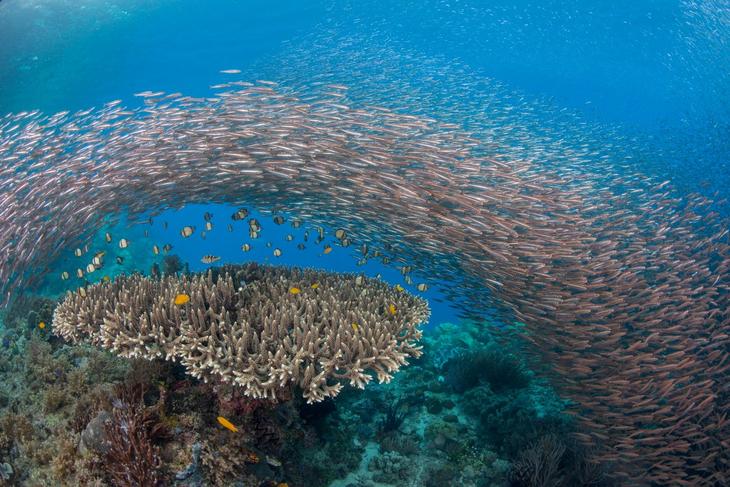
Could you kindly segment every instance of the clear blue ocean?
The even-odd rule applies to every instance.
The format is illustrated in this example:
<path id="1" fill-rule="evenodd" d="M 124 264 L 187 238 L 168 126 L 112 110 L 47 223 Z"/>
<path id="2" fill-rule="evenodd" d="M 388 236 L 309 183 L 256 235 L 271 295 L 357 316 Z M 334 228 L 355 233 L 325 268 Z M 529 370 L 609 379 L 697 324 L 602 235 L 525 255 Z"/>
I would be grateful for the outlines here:
<path id="1" fill-rule="evenodd" d="M 404 486 L 730 486 L 730 232 L 730 3 L 726 0 L 576 2 L 435 0 L 271 2 L 260 1 L 0 0 L 0 485 L 363 487 Z"/>

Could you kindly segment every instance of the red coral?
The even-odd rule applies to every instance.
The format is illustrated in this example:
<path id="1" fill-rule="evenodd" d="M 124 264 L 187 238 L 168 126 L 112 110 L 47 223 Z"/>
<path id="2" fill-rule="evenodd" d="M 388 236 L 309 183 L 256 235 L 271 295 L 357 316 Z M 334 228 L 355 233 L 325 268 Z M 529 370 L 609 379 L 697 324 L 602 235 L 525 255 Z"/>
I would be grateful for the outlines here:
<path id="1" fill-rule="evenodd" d="M 146 389 L 143 385 L 136 384 L 131 386 L 125 385 L 118 389 L 111 420 L 106 425 L 107 436 L 110 440 L 110 447 L 105 456 L 105 469 L 113 485 L 147 487 L 161 485 L 161 461 L 158 447 L 152 442 L 167 435 L 166 430 L 160 421 L 160 411 L 164 404 L 165 395 L 163 390 L 156 405 L 146 406 L 144 400 Z"/>

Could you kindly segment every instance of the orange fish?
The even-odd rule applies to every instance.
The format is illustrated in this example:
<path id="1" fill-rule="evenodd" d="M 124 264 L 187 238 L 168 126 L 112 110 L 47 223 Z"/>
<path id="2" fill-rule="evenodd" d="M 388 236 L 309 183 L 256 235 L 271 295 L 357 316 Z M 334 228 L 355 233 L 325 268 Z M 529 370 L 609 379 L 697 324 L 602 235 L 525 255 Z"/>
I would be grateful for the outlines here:
<path id="1" fill-rule="evenodd" d="M 179 294 L 175 297 L 174 304 L 179 306 L 188 303 L 190 300 L 190 296 L 187 294 L 182 293 L 180 294 Z"/>
<path id="2" fill-rule="evenodd" d="M 229 421 L 223 417 L 218 415 L 217 420 L 223 427 L 233 432 L 238 432 L 238 428 L 234 425 Z"/>

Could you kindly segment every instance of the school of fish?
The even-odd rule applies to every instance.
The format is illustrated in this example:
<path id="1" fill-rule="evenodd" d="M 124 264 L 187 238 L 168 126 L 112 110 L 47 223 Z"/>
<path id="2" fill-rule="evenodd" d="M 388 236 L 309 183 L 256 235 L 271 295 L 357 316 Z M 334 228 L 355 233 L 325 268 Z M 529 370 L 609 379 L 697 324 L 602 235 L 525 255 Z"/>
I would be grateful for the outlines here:
<path id="1" fill-rule="evenodd" d="M 573 411 L 583 427 L 577 438 L 597 448 L 597 460 L 614 464 L 613 473 L 638 482 L 681 485 L 709 485 L 730 483 L 729 368 L 730 252 L 727 222 L 714 213 L 711 201 L 699 196 L 677 196 L 668 182 L 654 181 L 639 173 L 602 167 L 558 169 L 505 155 L 498 144 L 471 135 L 456 125 L 376 106 L 348 102 L 346 86 L 315 81 L 313 92 L 289 90 L 269 81 L 233 81 L 220 86 L 216 97 L 194 98 L 175 93 L 142 92 L 143 108 L 127 109 L 117 100 L 97 109 L 47 116 L 34 111 L 0 117 L 0 290 L 6 304 L 16 290 L 31 287 L 60 256 L 82 246 L 91 235 L 124 212 L 132 218 L 200 201 L 255 206 L 334 228 L 369 252 L 377 248 L 397 266 L 411 266 L 445 285 L 452 300 L 471 317 L 495 308 L 521 323 L 535 359 L 565 395 L 575 401 Z"/>

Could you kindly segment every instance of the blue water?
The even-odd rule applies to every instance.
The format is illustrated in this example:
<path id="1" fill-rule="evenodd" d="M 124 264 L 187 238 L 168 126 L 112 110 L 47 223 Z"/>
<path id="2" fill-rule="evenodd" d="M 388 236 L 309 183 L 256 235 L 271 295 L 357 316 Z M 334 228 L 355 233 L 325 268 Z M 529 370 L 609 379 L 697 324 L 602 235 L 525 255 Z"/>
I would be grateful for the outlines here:
<path id="1" fill-rule="evenodd" d="M 304 59 L 293 60 L 315 75 L 318 57 L 341 50 L 340 67 L 352 76 L 341 81 L 358 83 L 383 73 L 381 66 L 396 67 L 385 75 L 396 82 L 420 83 L 398 52 L 410 51 L 437 62 L 426 70 L 438 77 L 458 63 L 471 76 L 498 81 L 527 101 L 549 102 L 536 110 L 549 122 L 564 110 L 575 111 L 581 122 L 619 130 L 619 137 L 640 137 L 646 168 L 677 180 L 689 189 L 710 193 L 730 186 L 728 163 L 728 98 L 730 54 L 728 47 L 728 7 L 726 1 L 698 2 L 635 1 L 604 2 L 409 1 L 387 2 L 278 2 L 274 7 L 266 2 L 213 1 L 99 2 L 5 1 L 0 6 L 0 112 L 38 109 L 49 112 L 95 106 L 117 97 L 132 105 L 139 102 L 130 95 L 141 90 L 162 90 L 200 96 L 210 92 L 207 87 L 222 80 L 217 71 L 234 66 L 252 77 L 265 73 L 273 77 L 287 69 L 278 62 L 292 63 L 290 49 L 314 39 L 318 46 Z M 366 49 L 378 42 L 392 50 L 379 52 L 377 62 L 355 63 L 347 58 L 347 49 Z M 474 90 L 455 87 L 449 105 L 472 99 Z M 424 89 L 436 88 L 432 83 L 422 80 Z M 462 120 L 471 114 L 463 110 Z"/>

